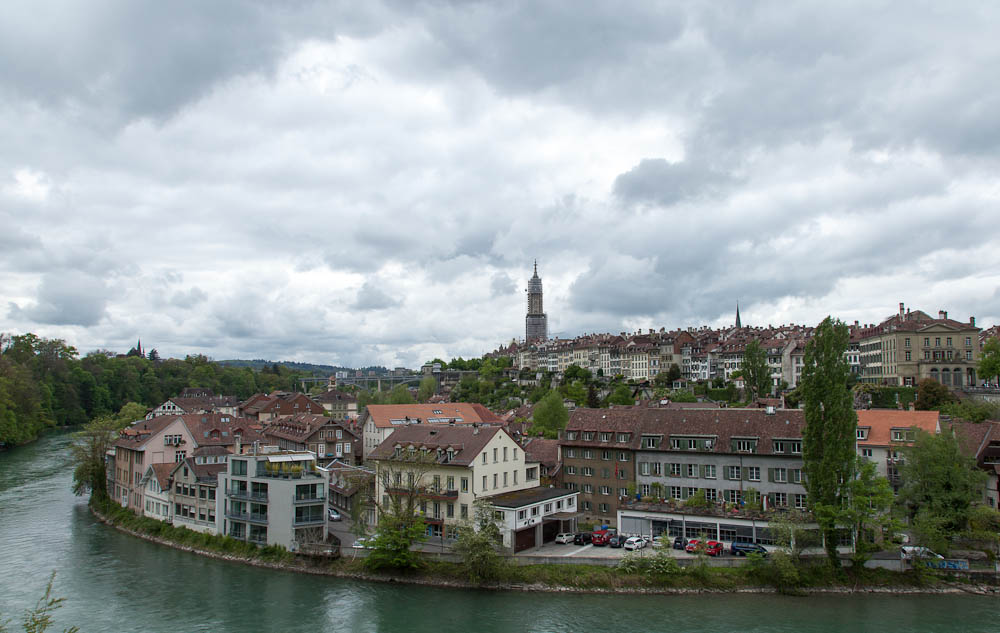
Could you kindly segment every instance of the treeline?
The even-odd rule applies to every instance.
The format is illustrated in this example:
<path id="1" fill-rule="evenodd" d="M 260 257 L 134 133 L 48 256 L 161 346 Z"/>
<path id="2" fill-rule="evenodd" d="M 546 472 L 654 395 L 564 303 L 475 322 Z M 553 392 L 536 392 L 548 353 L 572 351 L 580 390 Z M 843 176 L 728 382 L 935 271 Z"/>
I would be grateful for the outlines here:
<path id="1" fill-rule="evenodd" d="M 35 439 L 40 431 L 48 427 L 81 425 L 96 417 L 117 412 L 129 401 L 153 407 L 178 394 L 186 387 L 208 388 L 219 394 L 245 398 L 257 392 L 299 389 L 298 378 L 309 375 L 274 363 L 256 371 L 248 367 L 225 367 L 201 355 L 189 356 L 184 359 L 160 359 L 154 349 L 145 357 L 133 352 L 124 357 L 105 351 L 93 351 L 81 358 L 75 348 L 58 339 L 48 340 L 29 333 L 17 336 L 0 335 L 0 446 L 21 444 Z"/>

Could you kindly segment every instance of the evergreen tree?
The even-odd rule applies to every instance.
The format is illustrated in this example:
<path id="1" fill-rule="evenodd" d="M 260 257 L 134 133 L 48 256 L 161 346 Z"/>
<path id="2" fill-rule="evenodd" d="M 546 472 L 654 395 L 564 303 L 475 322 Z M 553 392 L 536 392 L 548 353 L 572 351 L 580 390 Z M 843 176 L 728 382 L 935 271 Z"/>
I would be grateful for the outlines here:
<path id="1" fill-rule="evenodd" d="M 751 401 L 769 394 L 771 390 L 771 381 L 770 372 L 767 362 L 766 353 L 758 341 L 752 340 L 745 349 L 742 364 L 742 373 L 748 394 Z"/>
<path id="2" fill-rule="evenodd" d="M 813 337 L 806 346 L 801 388 L 803 396 L 805 423 L 803 434 L 803 461 L 809 505 L 824 535 L 829 562 L 835 568 L 839 567 L 836 526 L 842 515 L 843 503 L 854 475 L 857 417 L 853 407 L 853 398 L 847 386 L 849 368 L 844 356 L 849 340 L 849 329 L 840 321 L 827 317 L 816 329 Z"/>

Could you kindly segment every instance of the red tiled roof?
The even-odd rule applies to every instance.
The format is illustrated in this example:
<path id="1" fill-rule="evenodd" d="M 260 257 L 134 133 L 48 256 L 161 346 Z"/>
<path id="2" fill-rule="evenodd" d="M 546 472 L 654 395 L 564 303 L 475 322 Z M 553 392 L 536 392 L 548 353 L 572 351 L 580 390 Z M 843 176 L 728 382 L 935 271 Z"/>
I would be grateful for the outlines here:
<path id="1" fill-rule="evenodd" d="M 367 405 L 366 414 L 375 424 L 379 428 L 400 428 L 404 425 L 393 424 L 391 420 L 419 420 L 424 423 L 440 424 L 447 424 L 452 420 L 457 424 L 488 423 L 502 424 L 502 420 L 481 405 L 466 403 L 442 403 L 438 404 Z M 428 420 L 438 420 L 438 423 L 432 423 Z"/>
<path id="2" fill-rule="evenodd" d="M 904 429 L 915 427 L 931 433 L 939 432 L 939 411 L 905 411 L 886 409 L 857 410 L 859 428 L 869 427 L 867 440 L 858 440 L 858 446 L 889 446 L 891 442 L 891 429 Z"/>

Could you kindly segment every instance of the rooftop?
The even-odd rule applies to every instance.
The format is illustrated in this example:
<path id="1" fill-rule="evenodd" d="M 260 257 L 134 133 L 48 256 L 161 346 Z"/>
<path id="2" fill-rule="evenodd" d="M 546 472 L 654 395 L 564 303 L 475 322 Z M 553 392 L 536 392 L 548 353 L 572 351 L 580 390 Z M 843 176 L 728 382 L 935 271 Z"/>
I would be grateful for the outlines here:
<path id="1" fill-rule="evenodd" d="M 537 487 L 500 494 L 488 498 L 491 504 L 496 507 L 510 508 L 514 509 L 535 504 L 557 498 L 576 494 L 577 492 L 562 488 Z"/>

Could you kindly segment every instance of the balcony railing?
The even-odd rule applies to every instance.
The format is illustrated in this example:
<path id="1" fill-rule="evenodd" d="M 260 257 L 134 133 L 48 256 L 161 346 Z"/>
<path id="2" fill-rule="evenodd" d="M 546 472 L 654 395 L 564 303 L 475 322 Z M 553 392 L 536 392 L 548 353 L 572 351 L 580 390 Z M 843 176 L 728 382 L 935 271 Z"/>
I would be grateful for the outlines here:
<path id="1" fill-rule="evenodd" d="M 246 540 L 251 543 L 260 546 L 267 546 L 267 540 L 266 536 L 256 535 L 251 535 Z"/>
<path id="2" fill-rule="evenodd" d="M 266 524 L 268 521 L 268 515 L 265 513 L 250 513 L 248 519 L 252 523 L 259 523 Z"/>
<path id="3" fill-rule="evenodd" d="M 294 518 L 293 525 L 297 527 L 301 526 L 314 525 L 320 525 L 325 524 L 325 519 L 322 515 L 318 517 L 308 517 Z"/>
<path id="4" fill-rule="evenodd" d="M 226 517 L 231 519 L 245 521 L 249 520 L 249 514 L 246 512 L 239 512 L 230 510 L 226 512 Z"/>
<path id="5" fill-rule="evenodd" d="M 325 500 L 324 494 L 318 493 L 314 495 L 296 495 L 293 500 L 293 504 L 297 504 L 311 502 L 321 502 Z"/>
<path id="6" fill-rule="evenodd" d="M 232 489 L 228 491 L 229 498 L 250 500 L 257 502 L 268 502 L 268 493 L 260 493 L 236 489 Z"/>

